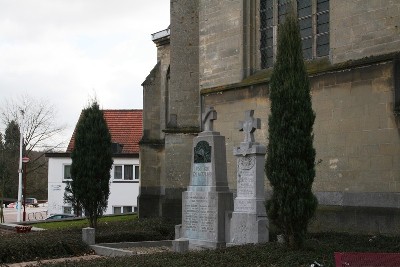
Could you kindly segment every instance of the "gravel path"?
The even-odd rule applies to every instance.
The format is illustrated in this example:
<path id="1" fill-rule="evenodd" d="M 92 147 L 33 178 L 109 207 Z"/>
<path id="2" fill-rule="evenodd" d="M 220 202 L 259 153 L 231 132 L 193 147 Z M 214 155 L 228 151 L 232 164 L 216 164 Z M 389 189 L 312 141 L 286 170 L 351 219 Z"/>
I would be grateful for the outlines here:
<path id="1" fill-rule="evenodd" d="M 135 247 L 123 248 L 123 250 L 127 250 L 132 251 L 139 255 L 142 254 L 148 254 L 164 252 L 172 252 L 172 248 L 167 246 L 158 246 L 156 247 Z"/>
<path id="2" fill-rule="evenodd" d="M 6 265 L 8 267 L 16 267 L 35 266 L 39 266 L 40 263 L 57 263 L 62 263 L 66 261 L 72 261 L 91 260 L 103 257 L 104 256 L 94 255 L 85 255 L 87 256 L 74 257 L 64 258 L 45 260 L 41 260 L 39 264 L 39 262 L 37 261 L 26 262 L 10 264 Z"/>

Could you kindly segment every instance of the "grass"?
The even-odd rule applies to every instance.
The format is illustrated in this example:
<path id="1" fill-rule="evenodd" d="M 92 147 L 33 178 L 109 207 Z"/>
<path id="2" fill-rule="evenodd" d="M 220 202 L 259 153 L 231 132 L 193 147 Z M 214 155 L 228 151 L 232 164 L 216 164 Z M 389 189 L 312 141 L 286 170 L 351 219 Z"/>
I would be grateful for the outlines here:
<path id="1" fill-rule="evenodd" d="M 89 227 L 89 224 L 87 218 L 84 218 L 80 219 L 70 220 L 54 222 L 51 221 L 34 224 L 32 225 L 35 227 L 46 229 L 48 230 L 53 229 L 61 229 L 78 228 L 82 228 Z M 101 217 L 98 222 L 100 224 L 112 222 L 118 222 L 129 221 L 133 220 L 137 218 L 137 214 L 128 214 L 130 215 L 125 215 L 109 216 Z"/>

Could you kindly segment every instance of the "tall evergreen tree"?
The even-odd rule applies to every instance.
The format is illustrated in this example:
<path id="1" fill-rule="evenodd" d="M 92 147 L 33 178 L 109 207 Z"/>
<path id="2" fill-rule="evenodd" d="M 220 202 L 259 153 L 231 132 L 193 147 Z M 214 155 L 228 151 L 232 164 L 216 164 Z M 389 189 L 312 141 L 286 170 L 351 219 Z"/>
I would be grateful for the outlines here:
<path id="1" fill-rule="evenodd" d="M 18 190 L 18 173 L 19 165 L 20 135 L 20 131 L 18 123 L 13 120 L 8 123 L 5 131 L 4 140 L 4 159 L 5 169 L 3 174 L 4 190 L 4 196 L 11 198 L 17 198 Z"/>
<path id="2" fill-rule="evenodd" d="M 111 136 L 101 110 L 100 111 L 98 102 L 94 101 L 88 108 L 84 109 L 79 120 L 76 128 L 74 149 L 71 155 L 72 160 L 71 171 L 72 180 L 70 185 L 72 194 L 74 195 L 74 199 L 79 201 L 83 208 L 86 216 L 87 216 L 91 227 L 97 227 L 97 220 L 103 213 L 107 207 L 108 199 L 110 191 L 109 185 L 110 175 L 110 170 L 113 164 L 111 146 Z"/>
<path id="3" fill-rule="evenodd" d="M 278 48 L 277 57 L 270 83 L 271 113 L 269 117 L 269 135 L 268 154 L 266 162 L 266 173 L 273 190 L 272 198 L 267 202 L 267 212 L 272 223 L 283 233 L 288 244 L 292 247 L 298 247 L 302 246 L 307 230 L 310 219 L 314 216 L 318 202 L 312 191 L 312 185 L 315 175 L 315 150 L 313 146 L 313 126 L 315 118 L 315 114 L 312 109 L 310 90 L 310 85 L 303 58 L 300 34 L 297 19 L 292 11 L 278 30 Z"/>

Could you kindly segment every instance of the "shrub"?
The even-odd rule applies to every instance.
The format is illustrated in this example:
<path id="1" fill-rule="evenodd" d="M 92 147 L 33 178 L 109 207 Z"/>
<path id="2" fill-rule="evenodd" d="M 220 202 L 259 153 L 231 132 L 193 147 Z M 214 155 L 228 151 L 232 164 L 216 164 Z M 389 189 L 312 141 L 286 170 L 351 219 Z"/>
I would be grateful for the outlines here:
<path id="1" fill-rule="evenodd" d="M 168 253 L 162 253 L 147 255 L 140 255 L 129 257 L 104 258 L 88 261 L 80 261 L 63 263 L 62 266 L 91 266 L 95 267 L 108 266 L 198 266 L 206 267 L 225 266 L 273 266 L 277 267 L 298 266 L 309 266 L 316 261 L 326 267 L 331 267 L 335 266 L 333 253 L 337 251 L 349 251 L 398 252 L 400 248 L 400 237 L 375 236 L 328 233 L 312 234 L 306 240 L 303 248 L 298 250 L 290 249 L 274 242 L 258 245 L 247 245 L 231 247 L 225 249 L 209 250 L 185 253 L 186 254 Z M 41 266 L 60 266 L 61 264 L 45 264 Z"/>
<path id="2" fill-rule="evenodd" d="M 139 219 L 131 221 L 115 222 L 107 222 L 99 226 L 96 230 L 96 242 L 99 243 L 122 242 L 130 242 L 147 241 L 164 240 L 173 239 L 174 235 L 174 225 L 172 222 L 168 221 L 158 218 L 152 219 Z"/>
<path id="3" fill-rule="evenodd" d="M 39 259 L 54 258 L 70 256 L 77 256 L 92 253 L 90 248 L 86 244 L 82 242 L 81 234 L 76 231 L 42 231 L 40 232 L 32 232 L 26 233 L 5 235 L 1 237 L 0 248 L 0 263 L 8 263 L 28 261 Z"/>
<path id="4" fill-rule="evenodd" d="M 82 227 L 72 227 L 68 229 L 55 229 L 37 232 L 32 232 L 21 234 L 14 233 L 0 236 L 1 240 L 0 245 L 0 265 L 3 263 L 11 263 L 74 256 L 78 256 L 90 253 L 93 253 L 89 246 L 82 242 Z M 100 222 L 96 231 L 96 243 L 150 241 L 170 239 L 174 238 L 174 223 L 160 219 L 135 219 L 127 221 L 112 221 Z"/>

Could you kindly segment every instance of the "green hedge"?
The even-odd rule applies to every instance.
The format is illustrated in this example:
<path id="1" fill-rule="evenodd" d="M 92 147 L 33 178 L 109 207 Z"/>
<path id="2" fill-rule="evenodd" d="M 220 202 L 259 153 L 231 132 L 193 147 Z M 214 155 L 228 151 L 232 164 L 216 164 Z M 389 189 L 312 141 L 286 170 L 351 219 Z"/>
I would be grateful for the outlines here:
<path id="1" fill-rule="evenodd" d="M 400 237 L 372 236 L 329 233 L 310 235 L 306 241 L 303 249 L 299 250 L 291 250 L 275 242 L 259 245 L 247 245 L 231 247 L 224 249 L 191 252 L 183 254 L 171 253 L 160 253 L 148 255 L 140 255 L 129 257 L 104 258 L 88 261 L 83 261 L 53 264 L 43 264 L 42 266 L 90 266 L 94 267 L 111 266 L 198 266 L 206 267 L 227 266 L 233 267 L 246 266 L 269 266 L 282 267 L 309 266 L 316 261 L 326 267 L 334 267 L 334 252 L 338 251 L 387 252 L 400 252 Z"/>
<path id="2" fill-rule="evenodd" d="M 114 222 L 108 222 L 101 225 L 96 230 L 96 243 L 128 242 L 149 241 L 174 239 L 174 223 L 157 218 L 154 219 L 139 219 L 130 221 Z"/>
<path id="3" fill-rule="evenodd" d="M 74 256 L 84 255 L 91 252 L 90 248 L 82 241 L 82 236 L 76 231 L 39 231 L 41 232 L 36 232 L 8 234 L 0 237 L 1 238 L 0 247 L 0 263 L 11 263 L 36 260 L 41 259 L 56 258 L 75 255 Z"/>
<path id="4" fill-rule="evenodd" d="M 77 227 L 73 227 L 69 229 L 53 229 L 44 231 L 16 234 L 16 233 L 0 236 L 0 265 L 3 263 L 11 263 L 73 256 L 77 256 L 92 253 L 91 249 L 82 241 L 82 229 Z M 161 219 L 136 219 L 129 221 L 112 221 L 99 223 L 96 233 L 96 243 L 127 242 L 146 241 L 172 239 L 174 236 L 174 223 L 164 221 Z"/>

